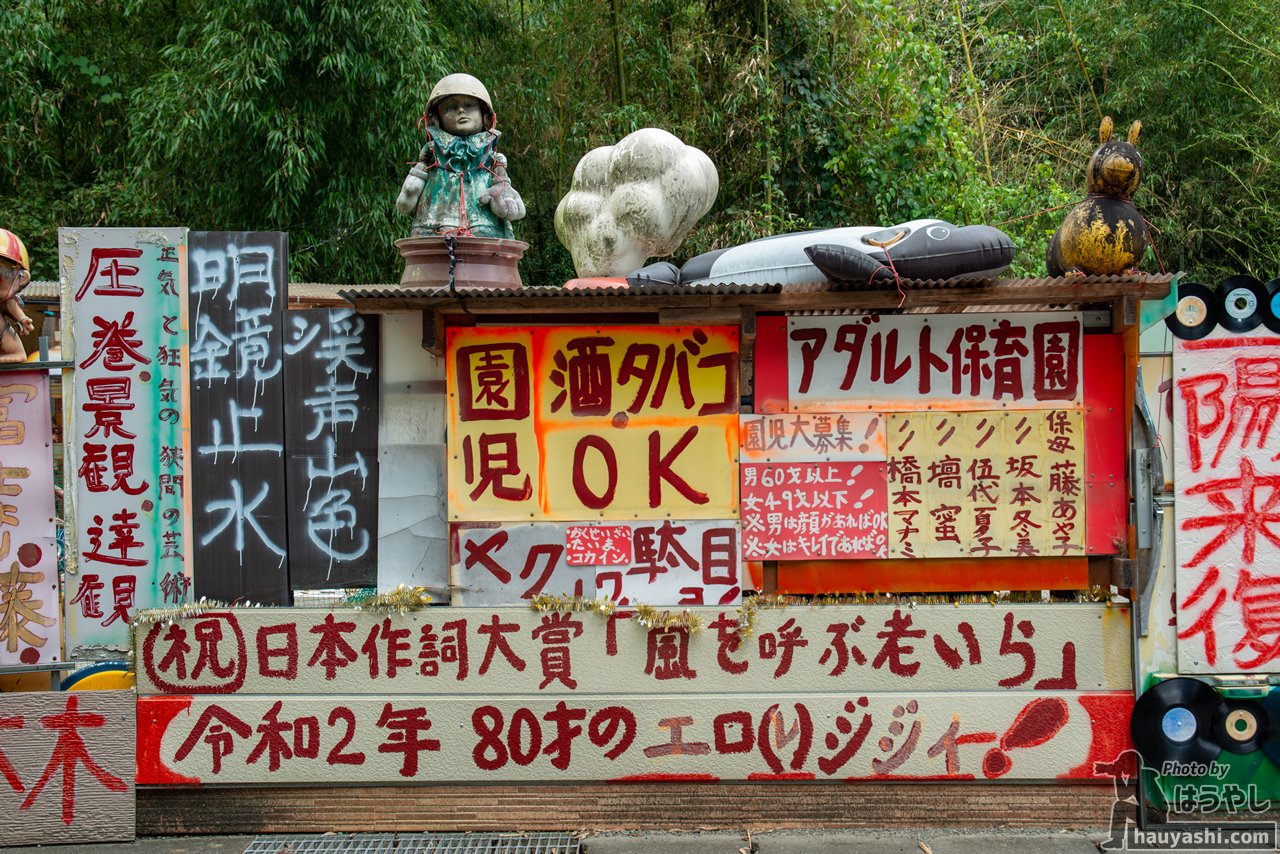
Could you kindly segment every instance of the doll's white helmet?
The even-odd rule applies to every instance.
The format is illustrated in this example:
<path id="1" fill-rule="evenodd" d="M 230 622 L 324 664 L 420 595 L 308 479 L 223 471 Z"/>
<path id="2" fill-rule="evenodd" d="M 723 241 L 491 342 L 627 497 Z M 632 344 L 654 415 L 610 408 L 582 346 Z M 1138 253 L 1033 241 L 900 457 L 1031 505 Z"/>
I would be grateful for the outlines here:
<path id="1" fill-rule="evenodd" d="M 444 77 L 437 82 L 430 94 L 427 106 L 427 113 L 430 117 L 437 102 L 447 97 L 461 95 L 473 97 L 481 101 L 490 115 L 494 113 L 491 100 L 488 91 L 481 81 L 471 75 L 463 73 L 453 73 Z"/>

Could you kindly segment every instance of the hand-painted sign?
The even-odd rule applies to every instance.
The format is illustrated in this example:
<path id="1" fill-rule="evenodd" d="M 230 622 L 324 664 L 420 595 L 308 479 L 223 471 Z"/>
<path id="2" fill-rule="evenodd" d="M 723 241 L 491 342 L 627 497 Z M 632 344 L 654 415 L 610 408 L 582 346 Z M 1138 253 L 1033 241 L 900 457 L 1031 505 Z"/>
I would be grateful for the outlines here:
<path id="1" fill-rule="evenodd" d="M 887 556 L 885 463 L 831 462 L 742 463 L 741 467 L 741 511 L 744 560 L 779 560 L 837 558 L 862 559 Z"/>
<path id="2" fill-rule="evenodd" d="M 135 828 L 134 792 L 136 700 L 133 691 L 91 691 L 83 692 L 0 693 L 0 775 L 5 779 L 0 788 L 0 846 L 47 845 L 132 840 Z"/>
<path id="3" fill-rule="evenodd" d="M 165 604 L 186 602 L 190 577 L 195 577 L 195 596 L 286 605 L 290 602 L 285 511 L 283 360 L 287 235 L 280 233 L 193 232 L 189 235 L 191 342 L 190 356 L 192 459 L 194 534 L 199 547 L 191 553 L 191 576 L 181 577 L 162 590 Z"/>
<path id="4" fill-rule="evenodd" d="M 187 279 L 185 229 L 61 229 L 60 238 L 61 274 L 74 374 L 67 456 L 74 528 L 69 548 L 75 572 L 67 575 L 67 647 L 70 652 L 92 645 L 120 648 L 127 646 L 129 623 L 138 609 L 163 605 L 165 579 L 184 578 L 191 548 L 187 460 Z"/>
<path id="5" fill-rule="evenodd" d="M 58 574 L 54 517 L 55 512 L 51 446 L 52 436 L 48 373 L 44 371 L 11 371 L 0 374 L 0 666 L 29 665 L 61 661 L 61 641 Z"/>
<path id="6" fill-rule="evenodd" d="M 498 328 L 477 327 L 447 329 L 447 371 L 450 394 L 449 459 L 450 520 L 458 521 L 503 521 L 611 519 L 668 517 L 680 519 L 733 518 L 737 513 L 735 467 L 738 440 L 737 335 L 735 328 L 654 327 L 582 328 L 572 327 Z"/>
<path id="7" fill-rule="evenodd" d="M 758 610 L 751 636 L 738 634 L 739 614 L 727 609 L 693 609 L 706 626 L 703 632 L 640 625 L 624 607 L 607 617 L 590 612 L 534 612 L 528 609 L 427 609 L 400 617 L 367 612 L 272 609 L 231 610 L 155 624 L 136 633 L 139 693 L 204 694 L 531 694 L 617 694 L 654 694 L 759 692 L 761 684 L 782 693 L 1028 691 L 1123 690 L 1131 685 L 1126 608 L 1057 603 L 1053 605 L 861 606 Z"/>
<path id="8" fill-rule="evenodd" d="M 1280 400 L 1280 337 L 1259 328 L 1259 335 L 1241 336 L 1219 329 L 1199 341 L 1176 340 L 1174 347 L 1174 412 L 1176 473 L 1177 565 L 1176 581 L 1179 665 L 1183 672 L 1280 672 L 1280 581 L 1273 558 L 1280 541 L 1280 462 L 1280 431 L 1273 429 Z"/>
<path id="9" fill-rule="evenodd" d="M 466 699 L 457 697 L 150 697 L 139 700 L 139 782 L 152 784 L 311 783 L 331 781 L 336 771 L 345 782 L 612 780 L 616 781 L 819 780 L 985 780 L 1072 779 L 1111 782 L 1094 774 L 1094 762 L 1113 762 L 1129 745 L 1127 722 L 1134 698 L 1126 692 L 969 695 L 855 692 L 799 697 L 777 693 L 684 696 L 676 711 L 668 698 L 619 696 L 553 699 L 536 697 Z"/>
<path id="10" fill-rule="evenodd" d="M 840 461 L 886 460 L 885 419 L 877 413 L 805 413 L 740 415 L 740 461 L 745 462 Z"/>
<path id="11" fill-rule="evenodd" d="M 741 588 L 737 520 L 700 520 L 676 522 L 666 519 L 645 522 L 566 524 L 551 523 L 470 525 L 456 522 L 453 526 L 452 560 L 459 586 L 454 595 L 453 604 L 472 606 L 516 605 L 542 594 L 591 598 L 606 597 L 621 605 L 731 605 L 740 602 Z M 568 560 L 574 554 L 595 559 L 592 563 Z M 606 532 L 597 538 L 589 533 L 597 529 Z"/>
<path id="12" fill-rule="evenodd" d="M 808 411 L 846 411 L 854 407 L 875 411 L 929 408 L 956 410 L 1006 408 L 1026 409 L 1067 407 L 1080 404 L 1082 324 L 1080 313 L 1042 312 L 1009 314 L 879 315 L 824 317 L 797 316 L 788 318 L 787 359 L 789 409 Z"/>
<path id="13" fill-rule="evenodd" d="M 378 396 L 379 326 L 376 317 L 359 315 L 350 309 L 287 311 L 286 318 L 285 366 L 287 476 L 289 496 L 288 541 L 291 587 L 309 589 L 375 585 L 377 573 Z"/>
<path id="14" fill-rule="evenodd" d="M 890 417 L 887 430 L 889 449 L 889 550 L 897 558 L 1067 556 L 1084 554 L 1083 417 L 1079 410 L 1025 410 L 1021 411 L 898 413 Z"/>

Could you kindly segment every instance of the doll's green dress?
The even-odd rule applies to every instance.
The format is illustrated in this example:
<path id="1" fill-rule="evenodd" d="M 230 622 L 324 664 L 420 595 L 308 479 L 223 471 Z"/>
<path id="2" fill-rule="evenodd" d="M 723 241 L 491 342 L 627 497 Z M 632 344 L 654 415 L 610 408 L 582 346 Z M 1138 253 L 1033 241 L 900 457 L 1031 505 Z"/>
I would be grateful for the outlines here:
<path id="1" fill-rule="evenodd" d="M 510 222 L 498 218 L 479 198 L 481 193 L 500 180 L 495 172 L 497 165 L 496 143 L 500 133 L 494 129 L 459 137 L 432 125 L 419 158 L 420 163 L 425 165 L 425 175 L 417 165 L 411 172 L 424 179 L 425 184 L 412 218 L 412 237 L 444 234 L 511 239 L 514 235 Z"/>

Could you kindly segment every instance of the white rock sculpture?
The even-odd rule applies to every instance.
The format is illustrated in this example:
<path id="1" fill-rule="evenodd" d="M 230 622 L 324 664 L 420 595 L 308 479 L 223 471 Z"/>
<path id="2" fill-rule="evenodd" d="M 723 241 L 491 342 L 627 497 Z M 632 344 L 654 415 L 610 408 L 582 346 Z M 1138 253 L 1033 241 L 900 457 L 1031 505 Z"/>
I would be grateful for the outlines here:
<path id="1" fill-rule="evenodd" d="M 633 132 L 614 145 L 597 148 L 585 155 L 576 166 L 570 192 L 559 203 L 555 217 L 556 234 L 570 252 L 579 277 L 620 277 L 643 266 L 648 258 L 672 255 L 699 219 L 711 209 L 718 191 L 718 174 L 711 160 L 700 150 L 684 144 L 677 137 L 661 129 L 647 128 Z"/>

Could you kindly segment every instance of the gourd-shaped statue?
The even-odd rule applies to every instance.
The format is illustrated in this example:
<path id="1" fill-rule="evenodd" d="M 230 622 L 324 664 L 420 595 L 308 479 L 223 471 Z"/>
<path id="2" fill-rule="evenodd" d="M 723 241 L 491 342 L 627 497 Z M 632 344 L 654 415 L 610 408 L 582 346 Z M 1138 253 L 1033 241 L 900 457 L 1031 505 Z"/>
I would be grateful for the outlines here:
<path id="1" fill-rule="evenodd" d="M 441 79 L 432 90 L 423 118 L 427 125 L 427 138 L 416 163 L 409 172 L 396 203 L 397 210 L 412 217 L 412 237 L 436 235 L 512 239 L 513 233 L 511 222 L 525 217 L 525 205 L 507 177 L 507 158 L 495 151 L 499 135 L 489 93 L 479 80 L 468 74 L 451 74 Z"/>
<path id="2" fill-rule="evenodd" d="M 1112 140 L 1113 122 L 1110 116 L 1103 118 L 1100 128 L 1101 144 L 1090 160 L 1087 179 L 1088 197 L 1074 206 L 1052 238 L 1047 251 L 1047 269 L 1050 277 L 1069 274 L 1110 275 L 1133 272 L 1145 254 L 1149 241 L 1147 223 L 1132 201 L 1142 177 L 1143 163 L 1137 147 L 1142 122 L 1135 121 L 1129 129 L 1127 141 Z"/>

